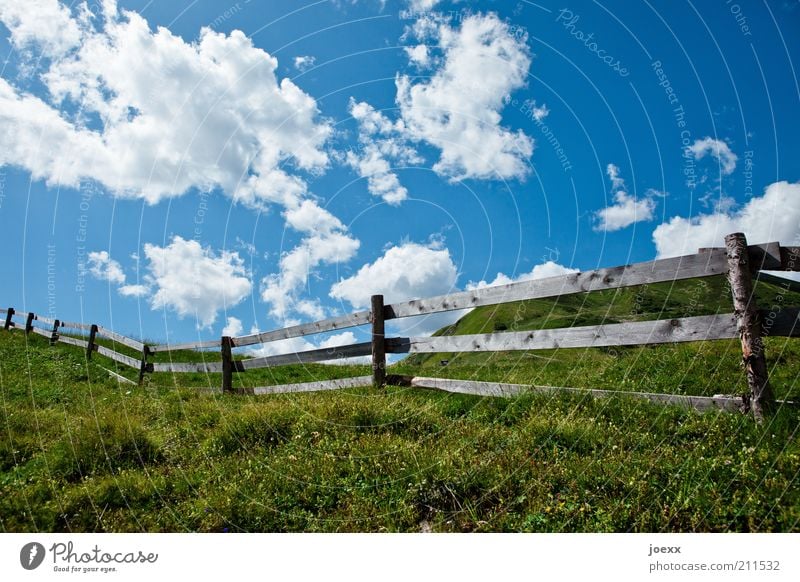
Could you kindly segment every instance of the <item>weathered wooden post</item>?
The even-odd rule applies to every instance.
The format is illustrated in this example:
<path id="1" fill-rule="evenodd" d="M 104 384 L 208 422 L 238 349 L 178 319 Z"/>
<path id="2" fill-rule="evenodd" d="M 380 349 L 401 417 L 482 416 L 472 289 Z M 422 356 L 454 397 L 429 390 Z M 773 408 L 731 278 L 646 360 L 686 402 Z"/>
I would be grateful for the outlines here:
<path id="1" fill-rule="evenodd" d="M 33 322 L 35 318 L 35 314 L 32 312 L 28 312 L 25 327 L 25 333 L 28 334 L 33 330 Z"/>
<path id="2" fill-rule="evenodd" d="M 386 376 L 386 360 L 385 337 L 384 306 L 384 299 L 383 295 L 372 295 L 371 300 L 372 340 L 372 357 L 373 383 L 374 387 L 379 388 L 385 386 Z"/>
<path id="3" fill-rule="evenodd" d="M 725 237 L 729 270 L 728 274 L 732 295 L 737 326 L 741 341 L 744 365 L 746 370 L 749 393 L 744 396 L 745 412 L 752 411 L 757 422 L 761 422 L 774 406 L 774 397 L 769 384 L 760 319 L 755 299 L 746 236 L 742 233 L 733 233 Z"/>
<path id="4" fill-rule="evenodd" d="M 98 327 L 96 324 L 92 324 L 90 328 L 90 333 L 87 346 L 87 360 L 91 359 L 92 354 L 95 350 L 95 346 L 96 336 L 98 331 Z"/>
<path id="5" fill-rule="evenodd" d="M 58 340 L 58 332 L 60 325 L 60 321 L 56 318 L 51 332 L 50 343 L 51 346 L 56 344 Z"/>
<path id="6" fill-rule="evenodd" d="M 233 376 L 232 340 L 230 336 L 222 336 L 221 341 L 221 350 L 223 370 L 222 373 L 222 389 L 223 393 L 229 392 L 233 392 L 232 380 Z"/>
<path id="7" fill-rule="evenodd" d="M 9 307 L 7 311 L 5 322 L 4 329 L 7 330 L 9 329 L 12 323 L 12 318 L 15 312 L 15 311 L 13 307 Z"/>
<path id="8" fill-rule="evenodd" d="M 144 345 L 142 352 L 142 357 L 140 365 L 138 380 L 138 385 L 141 385 L 143 382 L 145 373 L 148 371 L 148 364 L 147 359 L 151 352 L 149 346 Z"/>

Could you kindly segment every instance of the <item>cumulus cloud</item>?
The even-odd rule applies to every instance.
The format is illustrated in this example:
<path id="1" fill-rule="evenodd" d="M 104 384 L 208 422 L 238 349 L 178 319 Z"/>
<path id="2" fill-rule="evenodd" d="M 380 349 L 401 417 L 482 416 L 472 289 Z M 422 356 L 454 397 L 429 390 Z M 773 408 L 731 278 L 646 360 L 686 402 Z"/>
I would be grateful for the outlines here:
<path id="1" fill-rule="evenodd" d="M 467 290 L 480 289 L 492 286 L 504 285 L 516 282 L 559 276 L 578 272 L 578 270 L 563 266 L 551 260 L 537 265 L 528 273 L 523 274 L 515 278 L 510 277 L 501 272 L 498 273 L 493 281 L 488 283 L 484 280 L 477 282 L 469 282 L 467 285 Z"/>
<path id="2" fill-rule="evenodd" d="M 144 297 L 150 295 L 150 289 L 148 286 L 140 284 L 130 284 L 128 285 L 123 285 L 118 288 L 118 292 L 122 295 L 128 297 Z"/>
<path id="3" fill-rule="evenodd" d="M 145 199 L 149 204 L 196 189 L 207 191 L 217 188 L 236 201 L 259 209 L 275 204 L 282 208 L 289 226 L 305 235 L 294 249 L 288 250 L 268 282 L 266 300 L 290 309 L 309 272 L 321 263 L 348 259 L 359 246 L 339 221 L 312 201 L 305 175 L 321 173 L 330 165 L 325 146 L 332 131 L 330 121 L 321 118 L 315 100 L 290 80 L 277 78 L 277 59 L 257 47 L 239 30 L 226 35 L 203 27 L 196 42 L 187 42 L 164 27 L 152 30 L 146 20 L 134 11 L 119 11 L 114 0 L 104 0 L 90 12 L 86 2 L 70 7 L 55 0 L 6 0 L 0 4 L 0 21 L 9 29 L 12 44 L 21 50 L 22 67 L 38 68 L 46 90 L 41 97 L 26 92 L 6 79 L 0 79 L 0 165 L 17 165 L 49 185 L 77 187 L 84 181 L 95 181 L 117 196 Z M 190 306 L 159 293 L 159 304 L 174 306 L 181 313 L 188 313 Z M 120 293 L 143 297 L 143 286 L 124 286 Z M 201 304 L 201 320 L 208 323 L 211 307 Z M 297 63 L 306 66 L 311 62 L 307 56 Z"/>
<path id="4" fill-rule="evenodd" d="M 226 318 L 226 324 L 221 333 L 224 336 L 228 336 L 233 337 L 242 335 L 243 329 L 242 321 L 236 317 L 230 316 Z"/>
<path id="5" fill-rule="evenodd" d="M 439 174 L 455 180 L 467 178 L 491 179 L 524 178 L 529 172 L 528 161 L 533 151 L 533 140 L 520 130 L 515 132 L 501 125 L 501 112 L 511 92 L 524 86 L 531 59 L 526 37 L 513 34 L 508 25 L 493 14 L 474 14 L 464 19 L 460 28 L 452 27 L 444 19 L 431 17 L 420 19 L 412 30 L 417 37 L 436 40 L 443 55 L 440 66 L 427 81 L 416 81 L 406 74 L 396 77 L 397 100 L 408 135 L 414 140 L 427 143 L 440 150 L 440 158 L 433 168 Z"/>
<path id="6" fill-rule="evenodd" d="M 653 196 L 657 191 L 649 190 L 644 198 L 638 200 L 633 196 L 627 193 L 624 180 L 621 176 L 619 167 L 609 162 L 607 166 L 607 174 L 611 181 L 614 192 L 614 204 L 597 211 L 594 215 L 596 222 L 593 230 L 610 232 L 620 230 L 636 222 L 652 220 L 656 206 Z"/>
<path id="7" fill-rule="evenodd" d="M 731 150 L 727 143 L 723 141 L 709 137 L 702 139 L 698 139 L 688 148 L 697 160 L 701 159 L 709 154 L 719 161 L 721 173 L 727 175 L 731 174 L 735 169 L 738 158 Z"/>
<path id="8" fill-rule="evenodd" d="M 87 264 L 89 271 L 95 278 L 115 284 L 125 284 L 126 277 L 120 263 L 110 258 L 108 251 L 98 251 L 96 252 L 89 252 Z"/>
<path id="9" fill-rule="evenodd" d="M 144 253 L 148 261 L 147 272 L 144 278 L 152 293 L 150 300 L 152 309 L 165 308 L 173 309 L 179 316 L 195 316 L 202 327 L 210 326 L 215 322 L 218 311 L 235 306 L 251 294 L 252 284 L 243 261 L 237 252 L 223 251 L 218 254 L 194 240 L 187 240 L 175 235 L 165 248 L 146 243 Z"/>
<path id="10" fill-rule="evenodd" d="M 800 183 L 792 183 L 781 181 L 769 185 L 762 196 L 753 197 L 740 208 L 727 211 L 699 215 L 695 217 L 675 217 L 657 227 L 652 234 L 659 258 L 696 253 L 698 248 L 724 246 L 724 237 L 728 234 L 736 232 L 744 232 L 751 244 L 776 241 L 786 245 L 795 245 L 800 243 Z"/>
<path id="11" fill-rule="evenodd" d="M 409 242 L 390 247 L 381 257 L 372 262 L 364 265 L 352 276 L 341 280 L 331 287 L 330 296 L 335 299 L 349 303 L 354 309 L 369 309 L 372 295 L 383 294 L 385 303 L 399 302 L 411 299 L 439 295 L 457 291 L 456 283 L 458 271 L 447 249 L 435 244 L 427 245 Z M 386 322 L 393 333 L 427 335 L 454 321 L 465 312 L 450 312 Z"/>
<path id="12" fill-rule="evenodd" d="M 294 66 L 298 71 L 303 72 L 307 71 L 309 69 L 314 67 L 317 59 L 313 56 L 296 56 L 293 62 Z"/>
<path id="13" fill-rule="evenodd" d="M 423 159 L 407 144 L 404 136 L 405 126 L 402 120 L 393 122 L 366 102 L 357 102 L 351 98 L 349 108 L 350 114 L 358 124 L 358 139 L 359 147 L 357 151 L 350 150 L 346 153 L 345 162 L 367 180 L 370 193 L 393 205 L 398 205 L 408 197 L 407 189 L 401 185 L 398 177 L 392 170 L 392 163 L 405 165 L 422 163 Z"/>

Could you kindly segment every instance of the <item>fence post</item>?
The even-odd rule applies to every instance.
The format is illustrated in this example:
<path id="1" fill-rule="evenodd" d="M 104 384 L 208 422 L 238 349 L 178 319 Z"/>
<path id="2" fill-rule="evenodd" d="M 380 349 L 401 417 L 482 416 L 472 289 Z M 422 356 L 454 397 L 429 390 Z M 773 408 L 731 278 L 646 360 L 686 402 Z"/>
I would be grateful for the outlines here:
<path id="1" fill-rule="evenodd" d="M 90 328 L 90 333 L 88 341 L 87 350 L 87 360 L 91 359 L 93 351 L 95 350 L 95 345 L 96 335 L 98 331 L 98 327 L 96 324 L 92 324 Z"/>
<path id="2" fill-rule="evenodd" d="M 56 319 L 51 333 L 50 344 L 51 346 L 56 344 L 58 340 L 58 330 L 60 326 L 60 320 Z"/>
<path id="3" fill-rule="evenodd" d="M 142 352 L 142 356 L 139 373 L 138 380 L 138 385 L 142 384 L 148 366 L 147 359 L 150 353 L 150 349 L 148 345 L 144 345 Z"/>
<path id="4" fill-rule="evenodd" d="M 761 325 L 753 288 L 752 275 L 750 270 L 747 240 L 743 233 L 733 233 L 725 237 L 729 270 L 728 277 L 730 283 L 738 332 L 740 336 L 743 356 L 743 362 L 746 370 L 749 393 L 744 396 L 744 404 L 745 412 L 752 411 L 757 422 L 762 422 L 765 416 L 774 406 L 774 398 L 768 379 Z"/>
<path id="5" fill-rule="evenodd" d="M 12 322 L 12 318 L 15 312 L 14 308 L 13 307 L 9 307 L 7 311 L 7 313 L 5 321 L 4 329 L 7 330 L 10 328 Z"/>
<path id="6" fill-rule="evenodd" d="M 35 318 L 35 314 L 33 312 L 29 312 L 27 316 L 25 327 L 25 333 L 27 334 L 31 332 L 33 328 L 33 326 L 32 322 L 33 322 Z"/>
<path id="7" fill-rule="evenodd" d="M 233 376 L 232 340 L 230 336 L 222 336 L 221 341 L 221 350 L 223 370 L 222 373 L 222 393 L 233 392 L 232 380 Z"/>
<path id="8" fill-rule="evenodd" d="M 379 388 L 385 386 L 386 376 L 385 326 L 384 319 L 384 299 L 383 295 L 372 295 L 371 300 L 372 340 L 372 359 L 373 381 L 374 387 Z"/>

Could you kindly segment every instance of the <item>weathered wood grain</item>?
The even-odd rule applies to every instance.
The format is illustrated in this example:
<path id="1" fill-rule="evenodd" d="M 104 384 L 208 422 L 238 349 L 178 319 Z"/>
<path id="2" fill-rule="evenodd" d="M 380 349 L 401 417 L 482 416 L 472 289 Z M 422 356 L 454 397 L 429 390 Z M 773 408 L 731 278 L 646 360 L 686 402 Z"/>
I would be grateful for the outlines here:
<path id="1" fill-rule="evenodd" d="M 318 349 L 295 353 L 262 357 L 243 360 L 237 362 L 243 370 L 292 364 L 317 362 L 352 357 L 371 355 L 371 342 L 365 342 L 346 346 Z"/>
<path id="2" fill-rule="evenodd" d="M 238 347 L 268 342 L 319 333 L 327 331 L 344 329 L 370 323 L 370 311 L 362 311 L 315 322 L 293 326 L 277 330 L 232 338 L 232 347 Z"/>
<path id="3" fill-rule="evenodd" d="M 682 406 L 702 411 L 721 410 L 735 412 L 741 410 L 742 404 L 742 398 L 723 396 L 707 397 L 607 390 L 555 387 L 460 380 L 421 377 L 414 377 L 411 381 L 412 386 L 424 388 L 436 389 L 449 392 L 485 396 L 510 397 L 529 392 L 550 394 L 549 393 L 567 392 L 602 398 L 615 396 L 642 399 L 655 403 Z"/>
<path id="4" fill-rule="evenodd" d="M 117 333 L 101 326 L 98 327 L 97 333 L 109 339 L 138 351 L 143 351 L 145 344 L 133 339 Z"/>
<path id="5" fill-rule="evenodd" d="M 66 343 L 67 344 L 77 346 L 84 348 L 87 348 L 89 344 L 87 341 L 62 335 L 58 336 L 58 342 Z"/>
<path id="6" fill-rule="evenodd" d="M 700 316 L 678 319 L 637 322 L 518 332 L 505 332 L 469 335 L 402 338 L 387 339 L 387 353 L 415 353 L 505 351 L 616 346 L 672 343 L 733 338 L 738 336 L 732 313 L 722 315 Z"/>
<path id="7" fill-rule="evenodd" d="M 163 372 L 182 373 L 186 372 L 205 373 L 217 373 L 222 372 L 222 362 L 210 362 L 206 363 L 151 363 L 153 372 Z"/>
<path id="8" fill-rule="evenodd" d="M 348 388 L 370 386 L 373 381 L 373 376 L 362 376 L 358 377 L 312 382 L 260 387 L 253 388 L 253 392 L 257 395 L 310 392 Z"/>
<path id="9" fill-rule="evenodd" d="M 725 237 L 729 268 L 728 279 L 730 283 L 738 334 L 740 339 L 750 396 L 749 405 L 757 422 L 763 422 L 764 418 L 774 407 L 774 397 L 769 383 L 762 334 L 761 322 L 754 292 L 749 251 L 745 235 L 741 233 L 733 233 Z"/>
<path id="10" fill-rule="evenodd" d="M 183 350 L 195 350 L 211 348 L 220 348 L 220 340 L 207 340 L 209 341 L 195 342 L 190 342 L 174 344 L 161 344 L 149 347 L 151 353 L 176 351 Z"/>
<path id="11" fill-rule="evenodd" d="M 712 249 L 705 253 L 639 263 L 621 267 L 607 268 L 555 277 L 520 282 L 435 297 L 392 304 L 387 307 L 386 319 L 414 316 L 437 312 L 457 310 L 522 300 L 543 298 L 653 283 L 718 275 L 728 272 L 724 249 Z"/>
<path id="12" fill-rule="evenodd" d="M 116 362 L 129 366 L 138 370 L 141 363 L 141 361 L 126 355 L 109 349 L 103 346 L 95 345 L 94 350 L 99 354 L 108 358 L 110 358 Z"/>

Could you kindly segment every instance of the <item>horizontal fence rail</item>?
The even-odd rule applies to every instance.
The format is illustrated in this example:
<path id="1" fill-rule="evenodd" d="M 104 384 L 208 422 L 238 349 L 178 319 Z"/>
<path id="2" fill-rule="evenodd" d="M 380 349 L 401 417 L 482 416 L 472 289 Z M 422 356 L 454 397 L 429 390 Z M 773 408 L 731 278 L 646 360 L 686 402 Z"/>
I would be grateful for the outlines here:
<path id="1" fill-rule="evenodd" d="M 782 306 L 758 311 L 753 294 L 753 279 L 762 280 L 792 290 L 800 290 L 800 284 L 761 271 L 800 271 L 800 247 L 785 247 L 776 242 L 748 246 L 744 235 L 737 233 L 725 237 L 726 246 L 701 249 L 695 254 L 525 281 L 384 305 L 383 295 L 372 296 L 371 309 L 255 334 L 201 341 L 150 345 L 98 325 L 63 321 L 9 308 L 0 310 L 7 330 L 21 330 L 85 349 L 88 359 L 94 352 L 139 371 L 140 384 L 146 373 L 221 373 L 223 391 L 233 391 L 233 375 L 256 369 L 372 356 L 372 376 L 252 388 L 249 393 L 266 394 L 321 391 L 386 383 L 386 354 L 454 353 L 581 348 L 659 344 L 741 338 L 750 395 L 731 404 L 721 396 L 712 398 L 635 393 L 651 401 L 688 403 L 698 409 L 751 407 L 758 419 L 772 399 L 767 377 L 761 338 L 767 336 L 800 337 L 800 307 Z M 714 276 L 726 275 L 731 285 L 734 313 L 550 329 L 433 337 L 386 337 L 384 327 L 387 320 L 521 301 Z M 371 341 L 333 347 L 239 359 L 233 357 L 232 349 L 366 325 L 371 325 Z M 518 385 L 439 379 L 415 378 L 409 385 L 488 395 L 508 395 L 522 390 Z M 207 350 L 210 357 L 218 352 L 221 362 L 151 362 L 147 360 L 155 353 L 176 353 L 190 350 Z M 139 359 L 96 343 L 100 337 L 139 353 Z M 79 330 L 71 336 L 61 334 L 62 329 Z M 561 390 L 565 388 L 535 387 L 540 390 Z"/>

